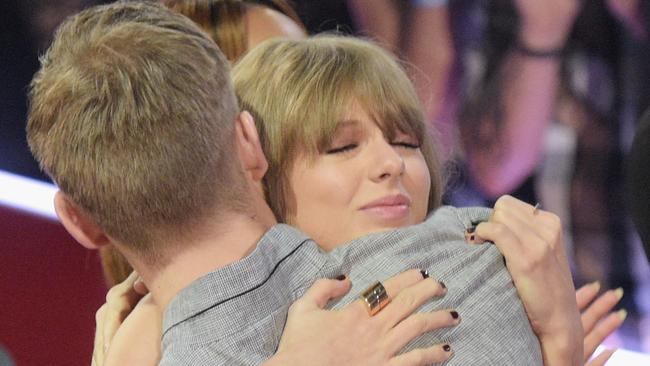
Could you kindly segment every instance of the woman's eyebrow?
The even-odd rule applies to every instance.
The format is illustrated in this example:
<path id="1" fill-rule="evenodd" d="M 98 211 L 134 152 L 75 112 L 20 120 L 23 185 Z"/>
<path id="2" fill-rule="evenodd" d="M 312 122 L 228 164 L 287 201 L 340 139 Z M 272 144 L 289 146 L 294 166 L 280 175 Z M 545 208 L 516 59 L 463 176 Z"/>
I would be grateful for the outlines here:
<path id="1" fill-rule="evenodd" d="M 353 131 L 351 132 L 358 130 L 361 123 L 359 120 L 353 119 L 345 119 L 338 122 L 336 127 L 334 131 L 333 130 L 333 135 L 337 135 L 344 132 L 349 131 Z"/>
<path id="2" fill-rule="evenodd" d="M 361 123 L 359 120 L 355 119 L 344 119 L 340 121 L 339 121 L 337 125 L 337 130 L 339 129 L 356 127 L 357 126 Z"/>

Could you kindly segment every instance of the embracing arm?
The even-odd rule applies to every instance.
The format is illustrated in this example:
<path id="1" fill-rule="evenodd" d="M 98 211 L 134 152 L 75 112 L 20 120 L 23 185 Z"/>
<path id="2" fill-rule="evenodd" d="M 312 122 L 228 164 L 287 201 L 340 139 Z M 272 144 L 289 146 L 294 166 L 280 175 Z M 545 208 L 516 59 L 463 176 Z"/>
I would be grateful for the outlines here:
<path id="1" fill-rule="evenodd" d="M 447 289 L 418 270 L 410 270 L 385 281 L 384 286 L 393 300 L 387 307 L 374 316 L 369 316 L 365 307 L 359 300 L 340 310 L 323 310 L 327 303 L 332 299 L 343 295 L 349 291 L 351 284 L 349 280 L 319 280 L 298 300 L 290 308 L 285 328 L 276 354 L 266 362 L 265 366 L 284 365 L 354 365 L 365 363 L 395 365 L 426 365 L 445 361 L 454 354 L 449 344 L 439 344 L 399 354 L 400 350 L 410 341 L 422 334 L 435 329 L 457 325 L 460 320 L 457 313 L 449 310 L 413 314 L 422 304 L 433 297 L 444 296 Z M 157 365 L 161 357 L 160 342 L 162 312 L 148 295 L 141 299 L 133 285 L 138 275 L 131 275 L 126 281 L 114 287 L 107 296 L 107 302 L 97 311 L 97 327 L 92 366 L 133 364 L 142 365 Z"/>
<path id="2" fill-rule="evenodd" d="M 545 366 L 566 365 L 583 365 L 606 336 L 615 330 L 622 322 L 621 313 L 610 313 L 622 294 L 618 291 L 607 292 L 594 301 L 599 289 L 594 284 L 586 286 L 575 292 L 562 238 L 562 230 L 559 218 L 555 215 L 541 210 L 509 196 L 504 196 L 497 201 L 490 221 L 479 224 L 474 231 L 479 237 L 494 242 L 506 259 L 506 263 L 532 326 L 540 341 Z M 602 365 L 608 357 L 602 356 L 588 365 Z"/>

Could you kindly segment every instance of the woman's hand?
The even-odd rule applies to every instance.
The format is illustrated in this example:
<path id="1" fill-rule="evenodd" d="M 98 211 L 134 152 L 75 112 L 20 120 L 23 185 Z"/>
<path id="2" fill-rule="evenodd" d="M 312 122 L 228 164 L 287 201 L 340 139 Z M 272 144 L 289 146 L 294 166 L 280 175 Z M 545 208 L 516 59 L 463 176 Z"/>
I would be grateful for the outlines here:
<path id="1" fill-rule="evenodd" d="M 106 303 L 99 308 L 96 314 L 96 327 L 92 366 L 129 365 L 157 365 L 160 357 L 160 344 L 162 312 L 155 304 L 150 294 L 145 296 L 147 290 L 143 283 L 139 281 L 139 276 L 134 271 L 125 281 L 111 288 L 106 296 Z"/>
<path id="2" fill-rule="evenodd" d="M 267 366 L 274 365 L 298 364 L 353 365 L 364 363 L 395 365 L 424 365 L 446 361 L 453 353 L 449 345 L 434 345 L 428 348 L 415 350 L 395 356 L 410 341 L 422 334 L 435 329 L 457 325 L 461 321 L 457 312 L 450 310 L 411 314 L 432 297 L 443 296 L 447 289 L 418 270 L 409 270 L 382 283 L 393 301 L 372 318 L 361 301 L 357 301 L 341 310 L 322 310 L 329 300 L 344 295 L 350 288 L 350 280 L 318 280 L 306 293 L 291 306 L 286 326 L 276 355 L 267 362 Z M 141 297 L 146 290 L 137 285 L 137 274 L 132 274 L 129 278 L 109 291 L 106 302 L 97 312 L 96 318 L 97 324 L 92 366 L 103 366 L 133 364 L 142 365 L 157 365 L 160 358 L 160 343 L 162 312 L 156 305 L 150 295 Z"/>
<path id="3" fill-rule="evenodd" d="M 411 314 L 432 297 L 444 296 L 446 288 L 418 270 L 409 270 L 382 283 L 393 300 L 387 306 L 374 316 L 369 315 L 365 305 L 359 300 L 340 310 L 324 310 L 325 305 L 332 299 L 343 295 L 350 290 L 350 280 L 318 280 L 302 298 L 296 301 L 290 309 L 286 326 L 276 355 L 267 362 L 266 366 L 294 364 L 327 365 L 357 365 L 362 364 L 385 365 L 425 365 L 446 361 L 452 354 L 450 346 L 445 344 L 414 350 L 398 355 L 399 351 L 409 342 L 418 336 L 432 330 L 457 325 L 460 320 L 457 313 L 452 310 L 444 310 L 428 313 Z"/>
<path id="4" fill-rule="evenodd" d="M 509 196 L 503 196 L 496 202 L 493 214 L 489 221 L 481 223 L 476 227 L 476 234 L 481 238 L 494 242 L 506 259 L 506 265 L 521 298 L 534 331 L 540 340 L 545 365 L 583 365 L 583 330 L 574 292 L 574 288 L 562 238 L 562 230 L 560 220 L 556 215 L 537 209 L 530 205 Z"/>
<path id="5" fill-rule="evenodd" d="M 576 292 L 576 300 L 581 313 L 581 320 L 585 335 L 584 342 L 584 359 L 586 363 L 603 340 L 621 326 L 627 314 L 625 310 L 620 310 L 616 312 L 610 312 L 623 296 L 623 289 L 609 290 L 604 293 L 596 299 L 600 286 L 598 282 L 594 282 L 583 286 Z M 615 350 L 606 350 L 586 364 L 589 366 L 601 366 L 610 358 Z"/>

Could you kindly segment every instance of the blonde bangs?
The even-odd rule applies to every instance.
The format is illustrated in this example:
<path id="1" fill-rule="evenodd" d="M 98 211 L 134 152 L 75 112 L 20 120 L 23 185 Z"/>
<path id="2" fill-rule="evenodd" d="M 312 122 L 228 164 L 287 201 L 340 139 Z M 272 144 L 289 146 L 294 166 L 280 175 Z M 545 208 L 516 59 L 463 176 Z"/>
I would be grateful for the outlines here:
<path id="1" fill-rule="evenodd" d="M 330 140 L 339 123 L 344 120 L 352 102 L 357 101 L 373 119 L 390 140 L 398 131 L 417 137 L 419 144 L 425 143 L 427 132 L 423 112 L 414 89 L 408 78 L 396 61 L 382 50 L 366 42 L 355 39 L 329 36 L 319 36 L 312 39 L 312 47 L 305 47 L 305 59 L 310 59 L 309 65 L 293 75 L 297 78 L 292 83 L 300 93 L 294 105 L 302 107 L 294 109 L 284 122 L 283 132 L 285 139 L 309 155 L 316 155 L 329 145 Z M 308 79 L 303 75 L 312 75 Z"/>

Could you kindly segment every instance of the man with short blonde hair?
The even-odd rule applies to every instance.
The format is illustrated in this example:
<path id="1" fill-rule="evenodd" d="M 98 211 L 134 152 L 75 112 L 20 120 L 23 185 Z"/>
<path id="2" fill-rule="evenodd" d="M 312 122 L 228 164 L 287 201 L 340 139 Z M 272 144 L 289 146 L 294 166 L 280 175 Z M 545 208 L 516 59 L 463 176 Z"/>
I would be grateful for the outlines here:
<path id="1" fill-rule="evenodd" d="M 228 74 L 229 64 L 214 43 L 202 34 L 190 20 L 155 6 L 135 3 L 125 7 L 90 9 L 61 26 L 53 44 L 42 59 L 42 67 L 32 82 L 28 127 L 29 145 L 44 169 L 68 198 L 129 251 L 136 252 L 150 264 L 163 264 L 176 249 L 164 244 L 171 238 L 179 245 L 208 218 L 220 213 L 245 211 L 250 204 L 245 199 L 241 168 L 236 163 L 234 141 L 234 121 L 239 111 Z"/>

